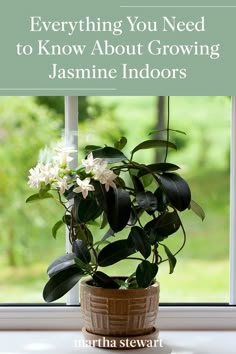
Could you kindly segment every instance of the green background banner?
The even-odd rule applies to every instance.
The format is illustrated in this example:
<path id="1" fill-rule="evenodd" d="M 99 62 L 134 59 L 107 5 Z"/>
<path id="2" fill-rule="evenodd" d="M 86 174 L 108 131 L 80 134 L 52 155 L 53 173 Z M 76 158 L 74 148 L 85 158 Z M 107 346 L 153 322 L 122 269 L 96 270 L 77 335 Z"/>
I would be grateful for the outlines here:
<path id="1" fill-rule="evenodd" d="M 0 95 L 156 95 L 235 95 L 236 79 L 235 65 L 236 61 L 235 39 L 236 27 L 236 6 L 235 1 L 171 1 L 109 0 L 91 1 L 68 0 L 64 2 L 42 0 L 38 2 L 30 0 L 9 1 L 1 1 L 0 26 L 1 65 L 0 70 Z"/>

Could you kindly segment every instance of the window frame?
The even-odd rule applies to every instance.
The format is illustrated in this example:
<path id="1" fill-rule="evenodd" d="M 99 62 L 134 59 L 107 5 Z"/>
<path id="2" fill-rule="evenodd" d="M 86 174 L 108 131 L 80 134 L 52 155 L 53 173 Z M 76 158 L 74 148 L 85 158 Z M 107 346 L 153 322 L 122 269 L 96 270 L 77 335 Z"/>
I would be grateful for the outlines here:
<path id="1" fill-rule="evenodd" d="M 81 330 L 83 325 L 81 310 L 79 306 L 33 306 L 5 306 L 0 307 L 0 330 Z M 222 306 L 173 306 L 160 306 L 157 318 L 157 326 L 163 330 L 236 330 L 236 307 L 228 305 Z"/>
<path id="2" fill-rule="evenodd" d="M 231 150 L 230 157 L 231 155 L 230 164 L 230 247 L 229 262 L 230 280 L 229 278 L 230 284 L 230 292 L 229 305 L 236 305 L 236 216 L 235 218 L 236 212 L 236 189 L 235 185 L 236 177 L 236 96 L 232 96 L 232 102 L 231 125 Z"/>
<path id="3" fill-rule="evenodd" d="M 236 217 L 236 189 L 235 185 L 236 177 L 236 96 L 232 96 L 231 149 L 230 176 L 230 253 L 229 257 L 230 261 L 230 281 L 229 304 L 167 304 L 160 305 L 157 326 L 164 330 L 182 330 L 186 329 L 191 330 L 197 329 L 228 330 L 236 330 Z M 81 310 L 78 304 L 78 287 L 75 287 L 70 293 L 67 298 L 67 304 L 52 305 L 24 304 L 12 304 L 0 306 L 0 330 L 81 330 L 82 326 L 82 319 Z M 65 97 L 66 124 L 65 127 L 66 132 L 74 131 L 75 127 L 69 117 L 74 116 L 77 120 L 78 115 L 77 106 L 75 102 L 76 97 Z M 67 251 L 70 249 L 67 243 Z"/>

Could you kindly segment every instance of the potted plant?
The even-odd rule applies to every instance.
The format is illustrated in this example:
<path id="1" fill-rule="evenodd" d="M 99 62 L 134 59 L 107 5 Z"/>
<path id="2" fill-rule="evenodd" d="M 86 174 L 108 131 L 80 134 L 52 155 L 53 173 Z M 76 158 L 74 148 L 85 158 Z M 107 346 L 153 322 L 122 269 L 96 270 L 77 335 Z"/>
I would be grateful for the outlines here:
<path id="1" fill-rule="evenodd" d="M 63 207 L 62 219 L 53 226 L 53 236 L 64 223 L 68 229 L 68 236 L 71 243 L 73 252 L 60 256 L 49 265 L 48 270 L 49 279 L 43 291 L 43 296 L 46 302 L 54 301 L 64 295 L 85 275 L 91 279 L 81 281 L 80 299 L 85 321 L 85 332 L 88 338 L 96 338 L 107 336 L 111 339 L 118 338 L 118 346 L 122 347 L 122 338 L 152 338 L 156 336 L 155 325 L 159 296 L 159 284 L 156 280 L 159 265 L 168 260 L 170 273 L 173 273 L 176 263 L 176 256 L 185 245 L 186 236 L 180 215 L 185 210 L 192 209 L 199 217 L 204 218 L 204 212 L 198 204 L 192 201 L 189 185 L 179 174 L 179 166 L 165 161 L 153 164 L 137 162 L 135 158 L 137 152 L 145 149 L 158 148 L 166 148 L 166 158 L 169 149 L 176 149 L 176 145 L 168 141 L 152 139 L 141 142 L 132 150 L 129 158 L 122 151 L 128 141 L 123 137 L 113 147 L 109 146 L 102 147 L 94 146 L 86 146 L 86 155 L 76 170 L 68 169 L 68 161 L 73 150 L 69 148 L 58 149 L 51 162 L 46 164 L 39 163 L 36 167 L 30 170 L 29 183 L 30 187 L 37 188 L 39 192 L 27 198 L 28 202 L 54 197 Z M 114 277 L 109 276 L 106 270 L 123 260 L 136 260 L 136 265 L 131 274 Z M 171 251 L 165 243 L 166 239 L 172 236 L 182 228 L 183 242 L 178 250 Z M 91 231 L 92 222 L 100 233 L 104 229 L 103 236 L 99 239 Z"/>

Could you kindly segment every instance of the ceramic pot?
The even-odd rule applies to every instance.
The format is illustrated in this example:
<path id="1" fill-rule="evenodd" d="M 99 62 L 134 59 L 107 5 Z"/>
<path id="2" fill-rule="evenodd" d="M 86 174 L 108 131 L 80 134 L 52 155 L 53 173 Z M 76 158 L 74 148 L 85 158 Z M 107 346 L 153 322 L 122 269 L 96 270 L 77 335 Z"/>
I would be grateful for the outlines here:
<path id="1" fill-rule="evenodd" d="M 157 282 L 148 288 L 136 289 L 106 289 L 93 286 L 91 281 L 86 280 L 82 280 L 80 284 L 80 296 L 81 306 L 84 322 L 84 326 L 87 332 L 97 335 L 104 336 L 122 337 L 129 336 L 137 336 L 148 335 L 154 331 L 159 302 L 159 283 Z"/>

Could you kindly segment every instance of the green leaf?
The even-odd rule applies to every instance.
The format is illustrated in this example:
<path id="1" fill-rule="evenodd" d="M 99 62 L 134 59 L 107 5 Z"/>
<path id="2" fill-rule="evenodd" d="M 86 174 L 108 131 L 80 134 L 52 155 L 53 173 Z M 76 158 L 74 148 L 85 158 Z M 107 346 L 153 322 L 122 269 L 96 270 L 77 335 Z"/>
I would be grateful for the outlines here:
<path id="1" fill-rule="evenodd" d="M 158 212 L 163 213 L 167 208 L 168 200 L 165 194 L 161 188 L 159 186 L 154 193 L 155 197 L 156 195 L 157 201 L 157 211 L 160 211 Z"/>
<path id="2" fill-rule="evenodd" d="M 136 193 L 143 192 L 144 192 L 144 187 L 142 183 L 138 177 L 134 175 L 131 175 L 134 187 Z"/>
<path id="3" fill-rule="evenodd" d="M 121 151 L 125 146 L 127 143 L 127 138 L 125 137 L 121 137 L 114 145 L 115 148 Z"/>
<path id="4" fill-rule="evenodd" d="M 107 216 L 108 222 L 110 226 L 113 230 L 114 232 L 118 232 L 122 230 L 127 224 L 130 216 L 131 210 L 131 202 L 130 197 L 128 192 L 122 189 L 118 188 L 114 189 L 110 188 L 106 195 L 107 195 L 106 202 L 107 200 Z"/>
<path id="5" fill-rule="evenodd" d="M 169 263 L 169 267 L 170 271 L 169 274 L 172 274 L 174 271 L 174 269 L 176 265 L 177 261 L 175 257 L 166 245 L 162 244 L 161 244 L 164 248 L 166 254 L 168 258 Z"/>
<path id="6" fill-rule="evenodd" d="M 175 144 L 164 140 L 158 140 L 154 139 L 152 140 L 148 140 L 141 143 L 134 148 L 131 153 L 132 155 L 136 152 L 140 150 L 148 149 L 153 148 L 164 147 L 164 148 L 168 146 L 170 148 L 176 149 L 177 151 L 177 148 Z"/>
<path id="7" fill-rule="evenodd" d="M 135 249 L 129 246 L 127 240 L 118 240 L 105 246 L 100 252 L 98 256 L 98 265 L 104 267 L 111 265 L 120 261 L 121 260 L 125 259 L 132 254 L 135 253 Z"/>
<path id="8" fill-rule="evenodd" d="M 107 210 L 107 193 L 104 185 L 103 185 L 99 182 L 98 181 L 94 181 L 93 183 L 95 190 L 94 192 L 97 203 L 102 210 L 106 212 Z"/>
<path id="9" fill-rule="evenodd" d="M 90 245 L 93 244 L 93 236 L 91 232 L 86 225 L 82 225 L 84 226 L 80 226 L 76 227 L 76 235 L 77 239 L 83 240 L 86 244 Z"/>
<path id="10" fill-rule="evenodd" d="M 90 274 L 93 270 L 93 269 L 90 264 L 86 263 L 85 263 L 77 257 L 75 259 L 76 266 L 80 268 L 80 269 L 84 271 L 84 274 Z"/>
<path id="11" fill-rule="evenodd" d="M 132 227 L 128 238 L 128 242 L 131 241 L 134 246 L 135 250 L 140 252 L 145 259 L 149 257 L 151 253 L 151 247 L 148 241 L 147 235 L 143 229 L 137 226 L 133 226 L 135 227 Z"/>
<path id="12" fill-rule="evenodd" d="M 75 253 L 76 257 L 78 257 L 81 261 L 85 263 L 89 263 L 91 259 L 91 256 L 86 243 L 82 240 L 77 240 L 73 242 L 72 248 L 74 253 Z"/>
<path id="13" fill-rule="evenodd" d="M 56 274 L 51 278 L 49 280 L 44 288 L 43 293 L 43 297 L 46 302 L 51 302 L 56 300 L 60 298 L 64 295 L 71 289 L 73 288 L 75 284 L 79 281 L 84 274 L 78 267 L 70 267 L 72 268 L 65 269 L 61 271 Z"/>
<path id="14" fill-rule="evenodd" d="M 91 220 L 95 220 L 102 212 L 99 207 L 95 199 L 94 199 L 87 197 L 86 199 L 78 197 L 74 199 L 74 204 L 72 210 L 73 215 L 76 222 L 79 223 L 85 223 Z"/>
<path id="15" fill-rule="evenodd" d="M 94 159 L 95 158 L 101 158 L 109 163 L 114 163 L 123 161 L 127 160 L 127 158 L 122 152 L 115 148 L 106 146 L 107 147 L 97 149 L 93 151 L 92 151 Z"/>
<path id="16" fill-rule="evenodd" d="M 172 212 L 167 212 L 161 215 L 147 223 L 144 228 L 146 232 L 148 232 L 151 237 L 153 238 L 155 234 L 155 242 L 157 242 L 161 241 L 177 231 L 180 227 L 181 223 L 180 219 L 176 211 Z"/>
<path id="17" fill-rule="evenodd" d="M 190 208 L 194 213 L 200 217 L 202 221 L 205 219 L 205 213 L 204 211 L 199 204 L 198 205 L 195 201 L 191 200 L 190 204 Z"/>
<path id="18" fill-rule="evenodd" d="M 61 256 L 54 260 L 49 266 L 47 270 L 49 277 L 51 277 L 60 271 L 67 268 L 72 266 L 76 264 L 75 259 L 76 257 L 74 253 L 70 253 L 63 256 Z"/>
<path id="19" fill-rule="evenodd" d="M 147 175 L 140 177 L 141 181 L 145 188 L 149 187 L 152 183 L 153 181 L 153 177 L 150 173 L 149 175 Z"/>
<path id="20" fill-rule="evenodd" d="M 136 224 L 138 217 L 140 217 L 144 211 L 145 210 L 143 210 L 138 206 L 134 206 L 136 207 L 132 207 L 131 210 L 130 216 L 127 224 L 128 226 L 132 226 Z"/>
<path id="21" fill-rule="evenodd" d="M 164 173 L 158 177 L 159 182 L 165 193 L 171 203 L 177 210 L 182 211 L 188 208 L 189 208 L 191 200 L 191 192 L 189 187 L 187 183 L 183 178 L 176 174 L 172 173 Z"/>
<path id="22" fill-rule="evenodd" d="M 62 219 L 64 223 L 65 224 L 69 226 L 70 224 L 71 226 L 71 217 L 72 219 L 71 214 L 65 214 Z"/>
<path id="23" fill-rule="evenodd" d="M 103 148 L 101 146 L 93 145 L 87 145 L 85 148 L 86 153 L 89 153 L 94 151 L 95 150 Z"/>
<path id="24" fill-rule="evenodd" d="M 151 214 L 153 214 L 157 209 L 157 199 L 155 195 L 152 192 L 148 191 L 146 192 L 140 192 L 136 194 L 136 200 L 139 206 L 146 211 Z"/>
<path id="25" fill-rule="evenodd" d="M 49 183 L 48 185 L 44 185 L 44 186 L 40 188 L 39 193 L 39 194 L 42 199 L 45 194 L 46 193 L 50 190 L 51 187 Z"/>
<path id="26" fill-rule="evenodd" d="M 100 229 L 104 229 L 107 225 L 108 223 L 107 216 L 105 212 L 103 212 L 102 217 L 101 226 L 100 224 Z"/>
<path id="27" fill-rule="evenodd" d="M 168 130 L 166 129 L 162 129 L 160 130 L 156 130 L 152 131 L 148 134 L 149 136 L 155 134 L 165 131 L 166 131 Z M 186 135 L 186 133 L 180 130 L 171 129 L 167 129 L 170 131 L 176 132 L 182 134 Z"/>
<path id="28" fill-rule="evenodd" d="M 56 239 L 57 233 L 58 231 L 64 224 L 63 220 L 60 220 L 56 223 L 55 224 L 52 229 L 52 234 L 55 239 Z"/>
<path id="29" fill-rule="evenodd" d="M 163 172 L 174 171 L 180 169 L 179 166 L 176 165 L 171 163 L 158 163 L 154 164 L 150 164 L 145 167 L 147 168 L 142 168 L 139 170 L 138 177 L 141 177 L 150 174 L 160 173 Z"/>
<path id="30" fill-rule="evenodd" d="M 47 192 L 42 194 L 37 193 L 33 195 L 32 195 L 28 198 L 26 199 L 26 203 L 29 203 L 34 202 L 40 200 L 51 198 L 54 198 L 52 194 Z"/>
<path id="31" fill-rule="evenodd" d="M 119 284 L 117 283 L 110 277 L 104 273 L 100 271 L 96 271 L 92 276 L 93 279 L 96 285 L 97 286 L 101 286 L 99 287 L 106 288 L 117 289 L 119 288 Z"/>
<path id="32" fill-rule="evenodd" d="M 155 264 L 153 264 L 146 260 L 143 261 L 143 262 L 139 264 L 136 270 L 136 277 L 139 288 L 146 288 L 151 285 L 158 271 L 158 266 Z"/>

